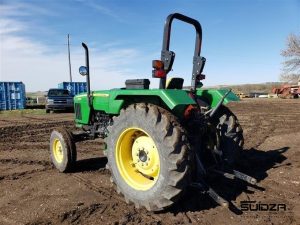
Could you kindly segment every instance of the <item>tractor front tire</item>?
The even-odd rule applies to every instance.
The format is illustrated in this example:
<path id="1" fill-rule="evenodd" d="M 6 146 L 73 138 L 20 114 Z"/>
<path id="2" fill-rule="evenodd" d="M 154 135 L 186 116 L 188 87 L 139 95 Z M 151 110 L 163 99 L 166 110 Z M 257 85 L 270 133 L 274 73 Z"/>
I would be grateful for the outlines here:
<path id="1" fill-rule="evenodd" d="M 76 162 L 77 155 L 75 143 L 72 134 L 65 128 L 57 128 L 52 131 L 50 138 L 50 154 L 51 160 L 55 167 L 61 172 L 69 172 L 73 169 Z"/>
<path id="2" fill-rule="evenodd" d="M 149 211 L 155 211 L 162 210 L 170 206 L 177 201 L 189 183 L 190 175 L 190 156 L 191 152 L 188 142 L 186 132 L 179 123 L 176 117 L 166 110 L 158 106 L 149 104 L 140 103 L 128 106 L 126 109 L 122 109 L 119 116 L 114 118 L 114 124 L 109 127 L 109 134 L 106 141 L 108 147 L 107 151 L 108 165 L 112 175 L 112 182 L 116 183 L 117 192 L 123 194 L 127 203 L 131 202 L 134 203 L 136 208 L 144 207 Z"/>

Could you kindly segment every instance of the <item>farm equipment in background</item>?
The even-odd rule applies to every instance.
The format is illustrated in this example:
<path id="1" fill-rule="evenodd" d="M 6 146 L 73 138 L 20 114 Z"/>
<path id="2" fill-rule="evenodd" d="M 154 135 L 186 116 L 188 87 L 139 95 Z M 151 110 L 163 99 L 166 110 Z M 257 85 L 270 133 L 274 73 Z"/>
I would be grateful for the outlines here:
<path id="1" fill-rule="evenodd" d="M 238 92 L 234 93 L 241 99 L 242 98 L 249 98 L 250 96 L 246 94 L 245 94 L 242 92 Z"/>
<path id="2" fill-rule="evenodd" d="M 238 156 L 243 147 L 243 131 L 235 115 L 224 104 L 240 100 L 231 90 L 221 89 L 202 89 L 202 81 L 205 77 L 202 73 L 206 59 L 200 56 L 202 39 L 202 30 L 199 22 L 181 14 L 176 13 L 168 16 L 164 27 L 163 44 L 160 60 L 152 60 L 152 77 L 160 79 L 159 89 L 149 89 L 150 80 L 146 79 L 129 80 L 125 82 L 126 88 L 96 91 L 90 92 L 89 54 L 87 45 L 82 43 L 85 50 L 86 60 L 86 65 L 79 68 L 80 75 L 86 76 L 87 84 L 87 93 L 76 95 L 74 99 L 75 121 L 76 125 L 81 131 L 71 131 L 64 128 L 55 129 L 51 134 L 50 141 L 51 161 L 60 172 L 67 172 L 72 170 L 76 163 L 76 142 L 103 137 L 107 146 L 104 152 L 108 159 L 107 168 L 111 173 L 111 180 L 116 186 L 117 192 L 123 194 L 127 203 L 132 202 L 137 208 L 143 207 L 151 211 L 162 210 L 174 204 L 189 186 L 195 187 L 208 194 L 220 205 L 227 206 L 229 203 L 216 193 L 207 182 L 207 178 L 212 174 L 226 177 L 232 179 L 239 179 L 252 184 L 256 183 L 255 179 L 234 169 L 234 165 L 238 160 Z M 175 19 L 182 21 L 194 26 L 196 33 L 196 37 L 192 75 L 192 84 L 190 90 L 183 90 L 183 78 L 177 78 L 167 79 L 167 75 L 171 70 L 175 57 L 175 53 L 169 50 L 172 21 Z"/>
<path id="3" fill-rule="evenodd" d="M 274 94 L 277 94 L 279 98 L 291 99 L 298 98 L 300 94 L 300 86 L 299 84 L 297 85 L 283 85 L 282 87 L 278 88 L 274 87 L 272 90 L 273 95 Z"/>

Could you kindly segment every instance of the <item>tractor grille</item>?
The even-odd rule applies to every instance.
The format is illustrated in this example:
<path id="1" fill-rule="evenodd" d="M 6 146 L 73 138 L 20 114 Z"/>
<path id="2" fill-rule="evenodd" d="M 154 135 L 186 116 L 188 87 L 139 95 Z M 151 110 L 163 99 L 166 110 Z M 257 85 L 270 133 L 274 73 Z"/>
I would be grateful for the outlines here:
<path id="1" fill-rule="evenodd" d="M 83 119 L 82 118 L 81 109 L 81 104 L 79 103 L 75 103 L 75 118 L 79 120 Z"/>

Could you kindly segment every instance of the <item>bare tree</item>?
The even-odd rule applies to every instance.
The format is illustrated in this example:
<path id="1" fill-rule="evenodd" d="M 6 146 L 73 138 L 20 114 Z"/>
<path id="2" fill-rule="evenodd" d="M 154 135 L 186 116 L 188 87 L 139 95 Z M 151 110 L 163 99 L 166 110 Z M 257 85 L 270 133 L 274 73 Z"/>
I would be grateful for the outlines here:
<path id="1" fill-rule="evenodd" d="M 281 52 L 281 55 L 286 59 L 283 64 L 283 72 L 280 76 L 280 80 L 284 82 L 294 83 L 298 81 L 300 78 L 300 34 L 298 37 L 294 34 L 290 34 L 288 37 L 287 42 L 287 48 Z"/>
<path id="2" fill-rule="evenodd" d="M 299 74 L 294 74 L 282 73 L 280 76 L 280 81 L 287 83 L 295 83 L 299 82 L 300 76 Z"/>

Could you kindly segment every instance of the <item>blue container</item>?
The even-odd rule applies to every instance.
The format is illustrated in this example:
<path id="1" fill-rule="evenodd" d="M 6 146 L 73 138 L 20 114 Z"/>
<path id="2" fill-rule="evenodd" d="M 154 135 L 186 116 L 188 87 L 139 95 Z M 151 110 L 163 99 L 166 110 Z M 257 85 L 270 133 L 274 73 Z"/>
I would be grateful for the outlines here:
<path id="1" fill-rule="evenodd" d="M 68 89 L 73 96 L 74 94 L 74 96 L 80 93 L 87 92 L 87 87 L 86 82 L 63 82 L 58 84 L 58 88 L 64 89 Z"/>
<path id="2" fill-rule="evenodd" d="M 7 110 L 24 109 L 26 106 L 26 98 L 25 85 L 21 82 L 0 82 L 0 110 Z"/>

